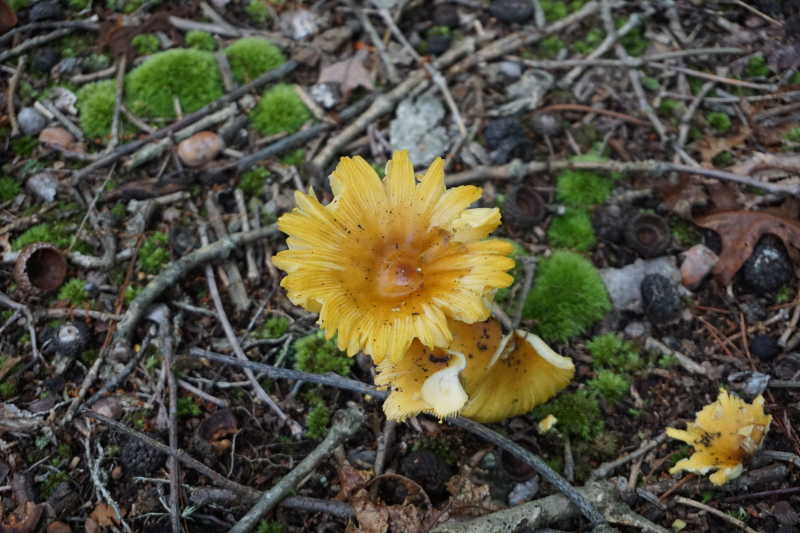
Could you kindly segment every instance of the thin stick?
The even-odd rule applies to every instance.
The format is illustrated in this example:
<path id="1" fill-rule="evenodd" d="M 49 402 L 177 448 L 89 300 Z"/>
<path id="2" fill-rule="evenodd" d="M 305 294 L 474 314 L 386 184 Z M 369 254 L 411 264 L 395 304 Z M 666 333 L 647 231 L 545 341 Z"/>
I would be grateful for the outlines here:
<path id="1" fill-rule="evenodd" d="M 447 82 L 440 72 L 430 64 L 424 61 L 420 55 L 409 42 L 396 24 L 387 9 L 379 9 L 379 13 L 390 30 L 395 37 L 412 56 L 425 70 L 429 75 L 442 94 L 456 122 L 462 137 L 466 137 L 467 131 L 463 118 L 457 106 L 447 85 Z"/>
<path id="2" fill-rule="evenodd" d="M 321 461 L 329 456 L 332 450 L 356 432 L 364 422 L 364 413 L 358 407 L 351 407 L 337 413 L 334 418 L 334 422 L 324 440 L 291 471 L 287 474 L 274 486 L 268 491 L 263 494 L 259 500 L 228 532 L 232 533 L 245 533 L 254 528 L 261 519 L 272 509 L 310 473 Z"/>
<path id="3" fill-rule="evenodd" d="M 205 269 L 206 277 L 210 293 L 216 309 L 218 319 L 234 352 L 239 359 L 244 360 L 248 360 L 231 325 L 224 308 L 217 286 L 212 266 L 206 264 Z M 303 429 L 301 425 L 290 418 L 280 407 L 277 403 L 263 388 L 259 383 L 257 378 L 251 369 L 245 367 L 245 373 L 257 397 L 274 411 L 283 422 L 287 423 L 291 433 L 296 438 L 300 438 L 303 433 Z M 200 235 L 205 237 L 204 233 Z"/>
<path id="4" fill-rule="evenodd" d="M 698 55 L 739 55 L 747 53 L 745 49 L 733 47 L 714 47 L 710 48 L 697 48 L 649 55 L 637 58 L 629 57 L 622 59 L 578 59 L 556 60 L 533 60 L 515 57 L 510 58 L 528 66 L 548 70 L 557 70 L 578 67 L 640 68 L 652 62 Z"/>
<path id="5" fill-rule="evenodd" d="M 37 340 L 33 316 L 29 308 L 25 305 L 15 301 L 2 292 L 0 292 L 0 304 L 4 305 L 24 314 L 30 338 L 32 353 L 35 360 L 43 360 L 43 359 L 37 347 Z"/>
<path id="6" fill-rule="evenodd" d="M 248 232 L 251 230 L 249 218 L 244 198 L 244 192 L 239 188 L 235 188 L 234 194 L 242 225 L 243 231 Z M 253 244 L 248 243 L 245 247 L 245 256 L 247 267 L 247 278 L 252 281 L 258 280 L 260 274 L 255 259 Z"/>
<path id="7" fill-rule="evenodd" d="M 638 449 L 628 454 L 611 461 L 602 464 L 591 472 L 590 479 L 601 479 L 607 476 L 618 467 L 643 455 L 663 442 L 666 438 L 666 433 L 661 433 L 656 437 L 641 444 Z"/>
<path id="8" fill-rule="evenodd" d="M 702 503 L 682 496 L 675 496 L 674 499 L 677 503 L 690 506 L 710 513 L 739 528 L 749 533 L 759 533 L 758 531 L 748 526 L 743 522 L 721 511 Z"/>
<path id="9" fill-rule="evenodd" d="M 24 67 L 26 58 L 25 56 L 21 56 L 18 60 L 16 69 L 10 80 L 6 98 L 7 110 L 12 129 L 11 132 L 11 137 L 17 136 L 20 132 L 16 116 L 15 107 L 14 103 L 16 90 Z"/>
<path id="10" fill-rule="evenodd" d="M 54 29 L 66 28 L 79 29 L 91 31 L 98 31 L 100 26 L 96 21 L 98 17 L 94 16 L 91 18 L 79 21 L 63 21 L 41 22 L 32 23 L 16 27 L 0 36 L 0 45 L 10 40 L 16 35 L 22 33 L 44 29 Z"/>
<path id="11" fill-rule="evenodd" d="M 366 14 L 364 8 L 358 8 L 352 0 L 345 0 L 345 2 L 356 15 L 378 53 L 386 72 L 387 78 L 392 85 L 399 83 L 400 77 L 393 63 L 387 54 L 386 46 Z"/>
<path id="12" fill-rule="evenodd" d="M 122 54 L 118 60 L 115 82 L 115 100 L 112 118 L 111 133 L 111 139 L 106 151 L 111 152 L 119 144 L 120 124 L 120 113 L 124 92 L 124 79 L 127 63 L 127 58 L 126 54 Z"/>
<path id="13" fill-rule="evenodd" d="M 236 233 L 192 252 L 166 266 L 159 275 L 147 284 L 133 301 L 129 305 L 119 324 L 115 334 L 112 352 L 117 359 L 126 360 L 130 357 L 130 344 L 136 326 L 145 312 L 161 293 L 174 285 L 190 271 L 207 262 L 227 257 L 232 251 L 249 242 L 278 235 L 278 231 L 276 225 L 271 225 L 249 232 Z"/>
<path id="14" fill-rule="evenodd" d="M 62 113 L 51 101 L 44 100 L 36 102 L 42 106 L 61 124 L 78 140 L 80 141 L 84 139 L 84 135 L 81 129 Z"/>
<path id="15" fill-rule="evenodd" d="M 10 50 L 4 52 L 0 52 L 0 62 L 4 61 L 43 44 L 60 38 L 71 33 L 77 29 L 73 27 L 68 27 L 56 30 L 50 33 L 29 39 L 24 40 L 22 43 Z"/>
<path id="16" fill-rule="evenodd" d="M 446 180 L 447 186 L 459 185 L 487 179 L 502 180 L 512 180 L 518 171 L 524 174 L 531 174 L 569 169 L 597 170 L 623 173 L 636 172 L 662 175 L 672 172 L 678 172 L 701 175 L 754 187 L 767 192 L 780 195 L 800 196 L 800 185 L 781 185 L 769 183 L 745 176 L 720 170 L 655 160 L 625 162 L 617 161 L 587 162 L 559 161 L 542 162 L 534 161 L 527 163 L 516 161 L 500 166 L 479 166 L 463 172 L 450 175 Z"/>
<path id="17" fill-rule="evenodd" d="M 517 305 L 511 323 L 512 327 L 512 331 L 517 329 L 521 322 L 524 308 L 527 300 L 527 296 L 530 291 L 536 268 L 536 262 L 534 258 L 528 257 L 522 257 L 518 260 L 522 262 L 525 276 L 521 290 L 521 292 L 518 297 Z"/>

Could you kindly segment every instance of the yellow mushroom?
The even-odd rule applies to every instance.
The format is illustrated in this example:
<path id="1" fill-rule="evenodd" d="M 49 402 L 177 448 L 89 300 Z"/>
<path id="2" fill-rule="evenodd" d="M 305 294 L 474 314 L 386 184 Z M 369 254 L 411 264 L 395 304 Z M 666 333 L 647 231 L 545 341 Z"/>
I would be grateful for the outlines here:
<path id="1" fill-rule="evenodd" d="M 457 414 L 482 422 L 493 422 L 530 411 L 534 407 L 547 401 L 568 384 L 574 373 L 574 367 L 570 359 L 557 354 L 535 335 L 519 330 L 504 338 L 499 322 L 493 320 L 473 324 L 451 321 L 449 327 L 453 334 L 453 341 L 446 349 L 428 348 L 416 340 L 404 357 L 396 362 L 387 359 L 379 365 L 375 384 L 391 387 L 391 392 L 383 407 L 388 418 L 400 421 L 422 412 L 432 413 L 441 418 Z"/>
<path id="2" fill-rule="evenodd" d="M 666 432 L 668 436 L 681 440 L 693 446 L 695 450 L 692 456 L 681 460 L 669 471 L 673 474 L 684 470 L 704 475 L 712 470 L 717 470 L 709 478 L 714 485 L 721 485 L 739 476 L 743 470 L 743 462 L 759 449 L 769 428 L 772 418 L 764 412 L 764 400 L 761 395 L 750 404 L 721 388 L 717 400 L 706 406 L 696 414 L 695 422 L 688 424 L 686 431 L 667 427 Z"/>

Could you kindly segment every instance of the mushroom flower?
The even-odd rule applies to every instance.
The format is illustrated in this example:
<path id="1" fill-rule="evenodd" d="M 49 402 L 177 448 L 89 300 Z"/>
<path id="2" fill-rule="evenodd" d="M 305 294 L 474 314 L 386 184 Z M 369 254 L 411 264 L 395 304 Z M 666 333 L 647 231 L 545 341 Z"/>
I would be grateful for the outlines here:
<path id="1" fill-rule="evenodd" d="M 288 274 L 281 282 L 292 302 L 320 315 L 319 322 L 328 339 L 336 335 L 338 347 L 351 355 L 364 350 L 377 364 L 389 356 L 394 362 L 403 357 L 415 339 L 429 347 L 447 347 L 452 341 L 448 318 L 470 323 L 485 320 L 490 315 L 489 300 L 495 289 L 509 286 L 514 279 L 506 272 L 514 266 L 509 242 L 485 238 L 500 224 L 500 214 L 497 208 L 469 208 L 481 195 L 481 188 L 465 185 L 445 190 L 442 159 L 437 159 L 422 176 L 416 177 L 407 151 L 394 153 L 386 169 L 386 178 L 382 180 L 365 160 L 359 157 L 342 159 L 330 177 L 334 200 L 325 206 L 312 193 L 295 192 L 296 208 L 278 219 L 279 228 L 288 235 L 288 249 L 273 256 L 273 263 Z"/>
<path id="2" fill-rule="evenodd" d="M 389 419 L 402 420 L 422 412 L 432 413 L 441 418 L 458 414 L 482 422 L 493 422 L 530 411 L 534 407 L 547 401 L 567 385 L 574 374 L 574 366 L 571 360 L 556 353 L 535 335 L 519 330 L 508 336 L 503 336 L 500 324 L 493 319 L 485 322 L 470 324 L 451 321 L 449 327 L 453 334 L 453 342 L 445 349 L 427 347 L 418 341 L 414 342 L 405 357 L 396 362 L 387 359 L 378 366 L 376 385 L 390 386 L 391 392 L 384 404 L 384 411 Z"/>
<path id="3" fill-rule="evenodd" d="M 739 476 L 743 470 L 743 461 L 759 449 L 768 430 L 772 417 L 764 413 L 764 399 L 760 395 L 750 404 L 720 388 L 718 399 L 698 412 L 693 423 L 689 423 L 686 430 L 666 428 L 667 435 L 692 445 L 695 451 L 691 457 L 680 460 L 669 472 L 673 474 L 684 470 L 701 474 L 705 474 L 712 470 L 717 470 L 709 478 L 714 485 L 721 485 Z"/>

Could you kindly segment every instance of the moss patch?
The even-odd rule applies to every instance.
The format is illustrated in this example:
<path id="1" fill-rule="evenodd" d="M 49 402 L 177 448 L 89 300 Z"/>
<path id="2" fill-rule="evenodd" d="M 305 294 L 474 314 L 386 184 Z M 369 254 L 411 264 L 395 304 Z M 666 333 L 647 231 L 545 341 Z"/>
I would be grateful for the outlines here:
<path id="1" fill-rule="evenodd" d="M 527 297 L 524 309 L 524 317 L 536 321 L 535 329 L 546 341 L 564 341 L 587 330 L 592 324 L 603 317 L 612 307 L 600 274 L 590 262 L 577 253 L 566 251 L 556 251 L 553 255 L 540 261 L 538 267 L 534 285 Z"/>
<path id="2" fill-rule="evenodd" d="M 281 51 L 273 44 L 265 39 L 253 37 L 239 39 L 224 50 L 230 65 L 234 79 L 239 83 L 247 83 L 254 80 L 265 72 L 273 69 L 283 64 L 286 60 Z"/>
<path id="3" fill-rule="evenodd" d="M 251 114 L 250 119 L 256 131 L 263 135 L 272 135 L 277 133 L 286 132 L 292 133 L 298 130 L 311 116 L 310 112 L 291 86 L 286 84 L 279 84 L 266 91 Z"/>
<path id="4" fill-rule="evenodd" d="M 174 98 L 178 99 L 183 112 L 189 113 L 197 110 L 222 96 L 224 91 L 214 55 L 209 52 L 192 49 L 173 49 L 153 55 L 144 63 L 129 73 L 126 79 L 126 94 L 129 107 L 134 113 L 149 117 L 175 118 Z"/>
<path id="5" fill-rule="evenodd" d="M 77 104 L 80 114 L 80 121 L 82 129 L 88 137 L 101 138 L 109 135 L 113 119 L 116 91 L 114 82 L 110 80 L 106 80 L 87 84 L 77 92 Z"/>
<path id="6" fill-rule="evenodd" d="M 550 415 L 554 416 L 558 419 L 557 426 L 561 431 L 571 436 L 586 439 L 590 439 L 596 436 L 603 428 L 602 416 L 596 397 L 585 389 L 581 389 L 571 393 L 561 394 L 549 402 L 534 409 L 532 413 L 535 419 L 540 420 Z"/>
<path id="7" fill-rule="evenodd" d="M 548 239 L 551 245 L 555 247 L 572 249 L 580 251 L 584 251 L 588 250 L 594 246 L 596 242 L 596 238 L 590 217 L 587 211 L 580 209 L 571 209 L 561 216 L 555 217 L 551 223 L 547 233 Z"/>
<path id="8" fill-rule="evenodd" d="M 339 350 L 333 340 L 326 340 L 322 332 L 318 331 L 295 341 L 293 345 L 295 352 L 295 369 L 306 372 L 323 374 L 329 372 L 333 372 L 345 376 L 349 375 L 352 361 L 345 353 Z"/>

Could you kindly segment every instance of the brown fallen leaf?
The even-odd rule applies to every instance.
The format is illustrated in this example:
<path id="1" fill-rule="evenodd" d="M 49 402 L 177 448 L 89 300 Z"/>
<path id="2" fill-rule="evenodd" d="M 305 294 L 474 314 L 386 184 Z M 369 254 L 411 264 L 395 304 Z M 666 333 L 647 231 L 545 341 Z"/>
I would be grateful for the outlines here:
<path id="1" fill-rule="evenodd" d="M 773 234 L 782 240 L 787 249 L 791 247 L 800 248 L 800 221 L 779 216 L 764 212 L 744 211 L 726 211 L 699 218 L 694 221 L 699 226 L 716 231 L 722 240 L 722 248 L 719 260 L 713 269 L 714 276 L 724 285 L 728 285 L 741 267 L 751 255 L 754 248 L 761 237 L 766 234 Z"/>
<path id="2" fill-rule="evenodd" d="M 17 18 L 15 13 L 12 9 L 10 5 L 4 0 L 0 0 L 0 34 L 4 33 L 13 27 L 17 24 Z"/>
<path id="3" fill-rule="evenodd" d="M 44 510 L 44 506 L 31 501 L 27 501 L 24 506 L 20 506 L 16 512 L 12 513 L 0 522 L 0 533 L 29 533 L 35 530 Z"/>
<path id="4" fill-rule="evenodd" d="M 118 524 L 116 513 L 112 507 L 108 504 L 100 501 L 90 515 L 90 518 L 94 520 L 98 525 L 104 527 L 115 526 Z"/>
<path id="5" fill-rule="evenodd" d="M 751 134 L 750 128 L 742 127 L 739 133 L 735 135 L 727 137 L 706 137 L 694 143 L 693 148 L 700 152 L 703 166 L 713 167 L 712 161 L 718 154 L 731 149 L 743 143 Z"/>
<path id="6" fill-rule="evenodd" d="M 662 199 L 663 206 L 674 213 L 683 218 L 691 220 L 693 208 L 707 205 L 709 201 L 708 195 L 701 182 L 697 179 L 687 174 L 680 174 L 679 178 L 677 183 L 666 183 L 656 187 Z"/>
<path id="7" fill-rule="evenodd" d="M 370 90 L 374 88 L 370 72 L 366 68 L 363 63 L 367 53 L 363 49 L 350 58 L 342 61 L 337 62 L 322 68 L 319 75 L 318 83 L 335 82 L 340 84 L 340 88 L 343 94 L 347 94 L 354 89 L 360 86 Z"/>

